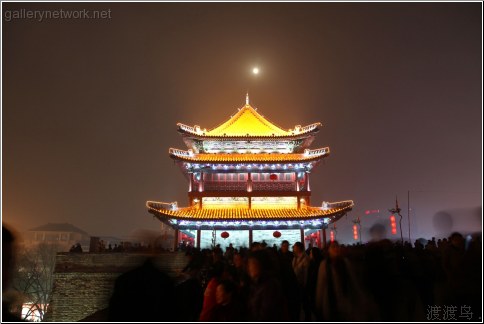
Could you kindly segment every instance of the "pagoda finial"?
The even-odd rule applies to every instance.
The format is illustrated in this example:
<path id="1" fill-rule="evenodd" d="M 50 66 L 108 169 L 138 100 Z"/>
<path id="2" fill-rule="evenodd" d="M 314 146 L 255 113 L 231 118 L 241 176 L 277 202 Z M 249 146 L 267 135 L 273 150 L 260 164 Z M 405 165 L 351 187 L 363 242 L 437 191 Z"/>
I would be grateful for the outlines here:
<path id="1" fill-rule="evenodd" d="M 249 105 L 249 95 L 247 91 L 246 96 L 246 105 Z"/>

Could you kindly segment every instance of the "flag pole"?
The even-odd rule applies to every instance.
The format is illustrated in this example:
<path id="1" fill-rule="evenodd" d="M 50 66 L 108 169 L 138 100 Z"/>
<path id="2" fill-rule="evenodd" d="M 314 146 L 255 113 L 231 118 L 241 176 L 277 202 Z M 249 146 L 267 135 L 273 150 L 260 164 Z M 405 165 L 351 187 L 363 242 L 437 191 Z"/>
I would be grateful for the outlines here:
<path id="1" fill-rule="evenodd" d="M 411 245 L 411 233 L 410 216 L 410 190 L 408 190 L 408 232 L 409 242 Z"/>

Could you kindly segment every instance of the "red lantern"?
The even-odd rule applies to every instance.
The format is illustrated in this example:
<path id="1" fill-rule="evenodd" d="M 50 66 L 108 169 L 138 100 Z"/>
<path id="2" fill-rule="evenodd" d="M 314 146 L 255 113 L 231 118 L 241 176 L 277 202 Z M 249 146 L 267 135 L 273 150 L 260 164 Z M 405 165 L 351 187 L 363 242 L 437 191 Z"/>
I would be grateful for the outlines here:
<path id="1" fill-rule="evenodd" d="M 353 232 L 354 240 L 358 240 L 358 229 L 356 224 L 354 225 L 353 226 Z"/>
<path id="2" fill-rule="evenodd" d="M 273 234 L 274 237 L 277 238 L 281 237 L 281 233 L 278 231 L 274 231 Z"/>
<path id="3" fill-rule="evenodd" d="M 278 179 L 278 178 L 277 174 L 270 174 L 270 180 L 272 180 L 273 181 Z"/>
<path id="4" fill-rule="evenodd" d="M 221 233 L 221 237 L 225 239 L 229 237 L 229 233 L 225 231 Z"/>
<path id="5" fill-rule="evenodd" d="M 393 235 L 397 234 L 397 230 L 396 219 L 394 215 L 391 215 L 390 218 L 391 228 L 391 232 Z"/>

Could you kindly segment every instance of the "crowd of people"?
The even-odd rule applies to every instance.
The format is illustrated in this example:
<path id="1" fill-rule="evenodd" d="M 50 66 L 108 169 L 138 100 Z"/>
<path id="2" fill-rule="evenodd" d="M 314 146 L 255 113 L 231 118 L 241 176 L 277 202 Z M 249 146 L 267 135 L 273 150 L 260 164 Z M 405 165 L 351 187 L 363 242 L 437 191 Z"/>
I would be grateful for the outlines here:
<path id="1" fill-rule="evenodd" d="M 101 311 L 100 321 L 214 321 L 218 322 L 247 321 L 259 322 L 266 321 L 436 321 L 476 321 L 482 319 L 482 247 L 481 234 L 465 238 L 460 233 L 453 233 L 449 238 L 438 240 L 433 239 L 424 244 L 418 240 L 413 244 L 385 240 L 354 245 L 345 245 L 332 242 L 322 249 L 315 247 L 305 248 L 301 242 L 290 243 L 284 240 L 279 247 L 255 242 L 248 248 L 236 248 L 231 245 L 223 251 L 219 246 L 201 250 L 192 248 L 185 251 L 189 261 L 176 280 L 159 270 L 152 259 L 148 259 L 143 265 L 118 277 L 107 309 Z M 11 247 L 14 238 L 3 228 L 3 285 L 8 281 Z M 9 318 L 8 305 L 3 304 L 4 318 Z"/>
<path id="2" fill-rule="evenodd" d="M 439 240 L 431 239 L 425 246 L 418 240 L 414 245 L 386 240 L 356 245 L 342 245 L 334 242 L 324 249 L 313 247 L 306 249 L 300 241 L 291 246 L 286 240 L 277 248 L 254 242 L 249 249 L 229 247 L 224 251 L 217 247 L 200 251 L 195 248 L 188 252 L 190 260 L 183 272 L 189 279 L 178 285 L 177 289 L 196 292 L 183 302 L 182 320 L 198 321 L 422 321 L 435 319 L 435 306 L 442 310 L 439 320 L 444 320 L 444 306 L 453 305 L 455 320 L 469 320 L 469 314 L 476 321 L 481 315 L 481 259 L 481 236 L 476 236 L 467 241 L 461 234 L 455 233 L 447 239 Z M 465 318 L 461 318 L 463 306 L 466 310 Z"/>

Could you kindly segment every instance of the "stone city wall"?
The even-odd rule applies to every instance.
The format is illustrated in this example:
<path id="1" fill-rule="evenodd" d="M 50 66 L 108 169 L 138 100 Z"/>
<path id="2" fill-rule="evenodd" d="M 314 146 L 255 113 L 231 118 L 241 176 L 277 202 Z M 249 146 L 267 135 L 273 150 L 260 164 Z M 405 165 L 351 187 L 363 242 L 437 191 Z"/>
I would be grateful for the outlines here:
<path id="1" fill-rule="evenodd" d="M 121 274 L 142 264 L 152 254 L 142 253 L 58 253 L 56 259 L 56 265 L 54 273 L 54 281 L 52 295 L 45 321 L 78 321 L 108 306 L 115 280 Z M 186 265 L 187 259 L 183 252 L 165 252 L 154 256 L 155 264 L 172 277 Z"/>

